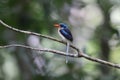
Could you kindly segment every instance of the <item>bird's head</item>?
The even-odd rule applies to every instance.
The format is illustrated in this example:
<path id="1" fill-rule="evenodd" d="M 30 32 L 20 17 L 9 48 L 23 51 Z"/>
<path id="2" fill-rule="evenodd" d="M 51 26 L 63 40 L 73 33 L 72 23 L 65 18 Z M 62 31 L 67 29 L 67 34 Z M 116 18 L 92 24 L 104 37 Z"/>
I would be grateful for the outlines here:
<path id="1" fill-rule="evenodd" d="M 68 26 L 64 23 L 60 23 L 58 24 L 54 24 L 55 27 L 60 28 L 68 28 Z"/>

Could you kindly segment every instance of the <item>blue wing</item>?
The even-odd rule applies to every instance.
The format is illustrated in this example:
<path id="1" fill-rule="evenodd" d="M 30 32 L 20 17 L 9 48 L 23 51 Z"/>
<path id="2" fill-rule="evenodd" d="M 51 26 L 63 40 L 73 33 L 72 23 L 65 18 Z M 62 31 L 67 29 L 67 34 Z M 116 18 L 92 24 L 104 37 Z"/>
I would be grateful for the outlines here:
<path id="1" fill-rule="evenodd" d="M 63 28 L 65 29 L 61 29 L 60 32 L 66 39 L 72 42 L 73 40 L 72 34 L 71 33 L 69 29 L 67 28 Z"/>

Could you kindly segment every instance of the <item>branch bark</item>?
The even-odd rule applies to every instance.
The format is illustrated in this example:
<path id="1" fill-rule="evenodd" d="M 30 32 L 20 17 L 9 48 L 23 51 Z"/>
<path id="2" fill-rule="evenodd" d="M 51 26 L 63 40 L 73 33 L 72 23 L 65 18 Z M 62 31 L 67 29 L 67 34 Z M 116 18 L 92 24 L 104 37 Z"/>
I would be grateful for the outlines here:
<path id="1" fill-rule="evenodd" d="M 1 20 L 0 19 L 0 23 L 5 27 L 16 32 L 22 33 L 30 35 L 33 35 L 41 37 L 55 41 L 56 41 L 63 44 L 68 44 L 65 42 L 52 37 L 45 35 L 39 34 L 34 32 L 21 30 L 19 29 L 15 29 L 17 28 L 12 27 L 5 23 Z M 70 46 L 74 49 L 78 51 L 76 52 L 79 52 L 79 49 L 71 44 Z"/>
<path id="2" fill-rule="evenodd" d="M 8 45 L 0 46 L 0 49 L 5 48 L 16 47 L 20 47 L 33 50 L 38 51 L 49 52 L 57 54 L 66 56 L 66 53 L 64 52 L 59 51 L 51 49 L 43 48 L 45 49 L 35 48 L 28 46 L 17 44 L 10 44 L 12 45 Z M 73 54 L 70 53 L 68 56 L 73 57 L 79 57 L 77 55 Z"/>
<path id="3" fill-rule="evenodd" d="M 117 64 L 106 61 L 96 58 L 94 58 L 83 53 L 81 52 L 83 51 L 79 51 L 81 50 L 73 45 L 70 46 L 78 51 L 78 54 L 71 53 L 70 52 L 67 56 L 78 58 L 82 57 L 88 60 L 95 62 L 100 63 L 104 65 L 109 66 L 120 69 L 120 64 Z M 0 46 L 0 49 L 8 48 L 13 47 L 20 47 L 33 50 L 40 51 L 49 52 L 57 54 L 66 56 L 66 54 L 65 52 L 57 51 L 58 50 L 49 49 L 43 48 L 45 49 L 35 48 L 28 46 L 17 44 L 13 44 L 11 45 Z M 0 23 L 5 27 L 14 31 L 26 34 L 30 35 L 34 35 L 42 37 L 55 41 L 65 44 L 67 43 L 62 41 L 61 41 L 52 37 L 40 34 L 28 31 L 20 30 L 12 27 L 6 24 L 1 20 L 0 19 Z"/>

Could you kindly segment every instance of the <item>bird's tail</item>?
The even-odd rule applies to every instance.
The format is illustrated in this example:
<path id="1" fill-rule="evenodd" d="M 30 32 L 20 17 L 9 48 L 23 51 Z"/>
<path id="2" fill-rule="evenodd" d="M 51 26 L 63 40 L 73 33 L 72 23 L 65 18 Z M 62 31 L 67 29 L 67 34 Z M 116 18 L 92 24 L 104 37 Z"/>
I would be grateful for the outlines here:
<path id="1" fill-rule="evenodd" d="M 68 63 L 68 60 L 69 48 L 70 45 L 68 41 L 67 40 L 66 52 L 66 63 Z"/>

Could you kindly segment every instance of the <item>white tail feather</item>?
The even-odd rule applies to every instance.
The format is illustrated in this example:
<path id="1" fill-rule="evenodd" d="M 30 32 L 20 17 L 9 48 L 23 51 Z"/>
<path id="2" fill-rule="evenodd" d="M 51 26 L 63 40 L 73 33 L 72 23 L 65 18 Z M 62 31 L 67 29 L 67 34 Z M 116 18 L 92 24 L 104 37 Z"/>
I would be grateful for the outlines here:
<path id="1" fill-rule="evenodd" d="M 69 42 L 67 40 L 66 52 L 66 63 L 68 63 L 68 59 L 69 49 Z"/>

